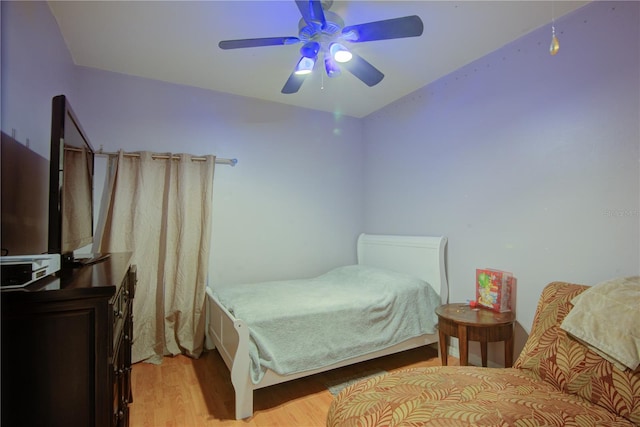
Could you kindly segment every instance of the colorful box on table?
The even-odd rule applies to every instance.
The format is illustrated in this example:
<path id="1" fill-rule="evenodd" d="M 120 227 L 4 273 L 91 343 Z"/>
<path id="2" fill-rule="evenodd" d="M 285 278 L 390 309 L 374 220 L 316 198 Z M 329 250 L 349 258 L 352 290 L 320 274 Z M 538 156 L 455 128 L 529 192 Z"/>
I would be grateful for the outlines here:
<path id="1" fill-rule="evenodd" d="M 515 279 L 510 272 L 492 269 L 476 269 L 476 301 L 477 305 L 488 308 L 497 312 L 507 312 L 512 310 L 512 293 L 515 286 Z"/>

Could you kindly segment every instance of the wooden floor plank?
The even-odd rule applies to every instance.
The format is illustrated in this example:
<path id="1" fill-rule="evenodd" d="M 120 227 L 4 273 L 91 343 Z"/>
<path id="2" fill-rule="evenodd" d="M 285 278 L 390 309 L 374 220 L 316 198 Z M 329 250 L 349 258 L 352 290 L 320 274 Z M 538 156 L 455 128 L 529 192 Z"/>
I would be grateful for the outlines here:
<path id="1" fill-rule="evenodd" d="M 166 357 L 160 365 L 140 363 L 134 365 L 132 371 L 132 385 L 134 401 L 130 408 L 130 426 L 135 427 L 235 427 L 298 426 L 319 427 L 325 425 L 327 412 L 333 398 L 325 385 L 332 379 L 352 376 L 376 369 L 390 372 L 409 367 L 428 366 L 440 366 L 440 361 L 434 346 L 426 346 L 331 371 L 257 390 L 254 394 L 254 415 L 250 419 L 237 421 L 233 418 L 235 413 L 234 393 L 229 372 L 216 350 L 204 353 L 200 359 L 192 359 L 185 356 Z M 451 358 L 449 364 L 457 364 L 458 360 Z"/>

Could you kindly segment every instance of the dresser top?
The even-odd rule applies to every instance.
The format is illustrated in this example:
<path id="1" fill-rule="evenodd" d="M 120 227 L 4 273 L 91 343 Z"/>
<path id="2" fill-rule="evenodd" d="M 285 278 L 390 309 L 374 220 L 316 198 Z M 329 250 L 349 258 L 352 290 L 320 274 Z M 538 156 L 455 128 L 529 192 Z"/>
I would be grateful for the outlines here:
<path id="1" fill-rule="evenodd" d="M 108 258 L 95 264 L 74 268 L 66 268 L 53 275 L 41 279 L 23 288 L 2 290 L 0 297 L 3 301 L 8 300 L 47 300 L 70 299 L 90 297 L 112 296 L 124 280 L 130 265 L 131 255 L 130 251 L 121 253 L 112 253 Z"/>

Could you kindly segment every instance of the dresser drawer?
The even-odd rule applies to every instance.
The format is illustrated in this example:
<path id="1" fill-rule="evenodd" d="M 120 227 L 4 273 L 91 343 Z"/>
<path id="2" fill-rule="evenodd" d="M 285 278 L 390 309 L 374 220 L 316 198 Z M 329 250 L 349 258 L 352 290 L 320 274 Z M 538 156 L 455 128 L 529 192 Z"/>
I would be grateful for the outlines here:
<path id="1" fill-rule="evenodd" d="M 111 318 L 112 330 L 113 332 L 110 353 L 113 355 L 115 351 L 117 342 L 122 339 L 123 331 L 126 319 L 132 316 L 132 302 L 135 288 L 136 276 L 136 266 L 131 266 L 123 281 L 116 291 L 116 295 L 113 297 L 111 305 L 112 309 Z"/>

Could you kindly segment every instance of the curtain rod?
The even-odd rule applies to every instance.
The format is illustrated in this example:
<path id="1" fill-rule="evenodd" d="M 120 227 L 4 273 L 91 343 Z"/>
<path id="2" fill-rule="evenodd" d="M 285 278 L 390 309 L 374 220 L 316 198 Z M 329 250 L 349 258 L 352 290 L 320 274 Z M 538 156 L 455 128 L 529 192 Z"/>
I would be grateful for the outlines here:
<path id="1" fill-rule="evenodd" d="M 215 163 L 218 164 L 224 164 L 229 165 L 233 167 L 238 163 L 238 159 L 217 158 L 216 156 Z M 155 153 L 151 155 L 153 159 L 168 159 L 179 160 L 181 156 L 177 155 L 155 154 Z M 95 151 L 95 155 L 102 156 L 118 156 L 118 152 L 105 152 L 101 147 L 99 150 Z M 207 157 L 199 157 L 195 156 L 190 159 L 193 161 L 205 161 Z M 133 157 L 140 157 L 140 153 L 126 153 L 125 151 L 124 156 Z"/>

